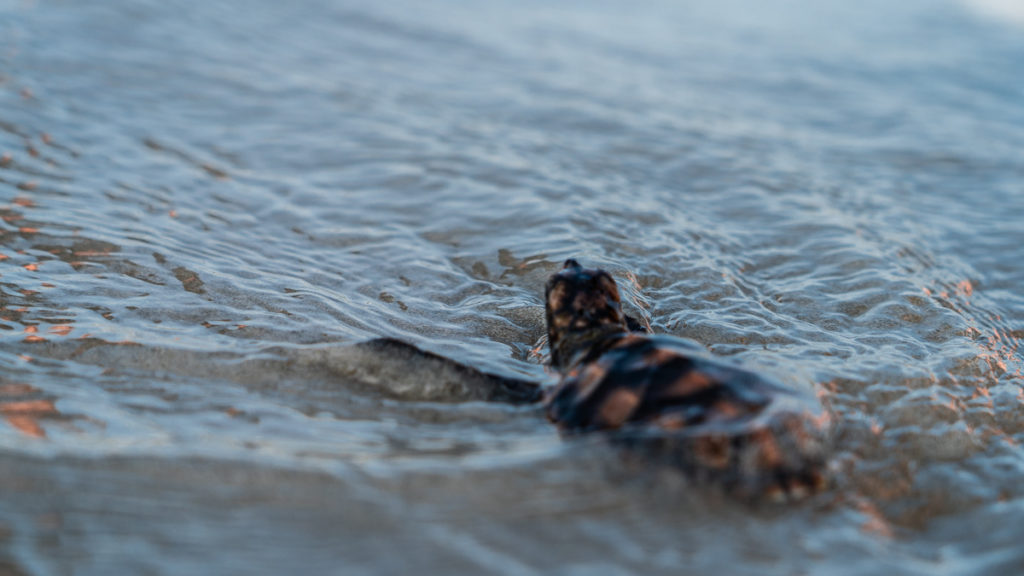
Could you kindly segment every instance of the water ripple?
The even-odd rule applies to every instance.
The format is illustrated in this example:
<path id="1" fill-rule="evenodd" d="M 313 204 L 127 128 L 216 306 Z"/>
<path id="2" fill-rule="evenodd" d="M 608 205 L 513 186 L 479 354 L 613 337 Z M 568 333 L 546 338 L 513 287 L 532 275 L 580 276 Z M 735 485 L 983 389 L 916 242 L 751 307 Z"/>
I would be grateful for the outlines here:
<path id="1" fill-rule="evenodd" d="M 733 573 L 858 572 L 860 567 L 908 574 L 1014 572 L 1023 434 L 1021 194 L 1021 39 L 981 20 L 964 20 L 958 3 L 790 3 L 765 8 L 739 1 L 621 7 L 605 4 L 363 5 L 303 1 L 291 4 L 185 6 L 148 1 L 89 6 L 0 5 L 0 419 L 4 491 L 18 496 L 0 507 L 0 564 L 46 572 L 194 571 L 194 564 L 227 573 L 303 565 L 326 574 L 342 556 L 366 572 L 543 573 L 572 571 Z M 569 256 L 614 273 L 629 311 L 658 331 L 699 340 L 723 356 L 818 394 L 836 421 L 835 487 L 820 500 L 793 510 L 750 510 L 692 489 L 669 470 L 630 467 L 599 442 L 560 440 L 538 411 L 469 401 L 452 382 L 392 358 L 359 356 L 348 345 L 375 336 L 392 335 L 491 372 L 543 381 L 543 282 Z"/>

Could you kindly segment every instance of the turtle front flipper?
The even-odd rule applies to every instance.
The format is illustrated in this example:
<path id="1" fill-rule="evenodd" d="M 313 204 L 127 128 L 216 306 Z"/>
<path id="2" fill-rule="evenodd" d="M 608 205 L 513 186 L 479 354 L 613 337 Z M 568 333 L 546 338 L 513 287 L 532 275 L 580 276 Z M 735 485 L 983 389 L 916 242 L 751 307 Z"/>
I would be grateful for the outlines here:
<path id="1" fill-rule="evenodd" d="M 393 338 L 377 338 L 347 347 L 343 369 L 346 376 L 376 389 L 390 396 L 405 400 L 446 402 L 487 401 L 515 404 L 527 404 L 539 402 L 542 397 L 540 384 L 530 381 L 487 373 L 445 357 Z"/>

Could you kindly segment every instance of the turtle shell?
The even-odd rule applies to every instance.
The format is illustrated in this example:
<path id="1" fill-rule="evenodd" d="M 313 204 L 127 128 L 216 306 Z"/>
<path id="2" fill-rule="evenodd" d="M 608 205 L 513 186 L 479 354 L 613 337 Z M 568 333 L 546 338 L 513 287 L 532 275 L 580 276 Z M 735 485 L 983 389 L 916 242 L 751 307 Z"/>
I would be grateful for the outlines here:
<path id="1" fill-rule="evenodd" d="M 732 491 L 754 496 L 764 493 L 795 497 L 820 488 L 824 483 L 828 418 L 817 399 L 792 389 L 768 377 L 716 359 L 699 344 L 682 338 L 633 332 L 621 315 L 618 291 L 610 275 L 601 270 L 584 269 L 572 259 L 548 282 L 547 300 L 553 364 L 563 372 L 560 382 L 544 396 L 547 416 L 565 434 L 605 432 L 618 444 L 664 457 L 694 477 L 711 480 Z M 596 310 L 585 309 L 592 302 Z"/>
<path id="2" fill-rule="evenodd" d="M 567 372 L 545 399 L 548 418 L 567 434 L 607 432 L 615 443 L 662 458 L 696 478 L 712 481 L 735 493 L 753 496 L 764 494 L 796 497 L 823 487 L 827 417 L 816 401 L 764 376 L 714 359 L 695 343 L 670 336 L 656 336 L 633 333 L 610 339 Z"/>

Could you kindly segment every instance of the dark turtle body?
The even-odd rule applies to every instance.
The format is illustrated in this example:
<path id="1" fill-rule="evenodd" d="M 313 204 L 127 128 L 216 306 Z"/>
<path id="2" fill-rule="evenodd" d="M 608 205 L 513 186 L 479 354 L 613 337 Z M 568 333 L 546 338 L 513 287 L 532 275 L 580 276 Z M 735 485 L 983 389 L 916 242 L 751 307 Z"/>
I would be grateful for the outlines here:
<path id="1" fill-rule="evenodd" d="M 617 286 L 611 275 L 600 269 L 585 269 L 573 259 L 548 280 L 545 292 L 548 339 L 552 367 L 561 375 L 558 384 L 546 390 L 534 382 L 489 374 L 392 339 L 380 339 L 358 345 L 361 352 L 402 358 L 402 372 L 440 374 L 454 392 L 451 401 L 474 399 L 518 403 L 543 402 L 548 417 L 565 435 L 602 434 L 634 454 L 664 459 L 693 478 L 719 485 L 735 495 L 757 498 L 761 496 L 798 497 L 824 486 L 826 417 L 817 399 L 801 394 L 765 376 L 715 359 L 700 344 L 686 339 L 648 333 L 641 324 L 623 313 Z"/>
<path id="2" fill-rule="evenodd" d="M 606 271 L 584 268 L 571 259 L 547 283 L 545 296 L 551 363 L 561 374 L 560 382 L 545 396 L 547 416 L 566 434 L 607 431 L 617 443 L 667 458 L 692 476 L 711 480 L 734 492 L 750 495 L 800 496 L 824 485 L 826 417 L 817 401 L 764 376 L 712 358 L 700 344 L 684 339 L 638 332 L 621 310 L 620 297 L 614 280 Z"/>

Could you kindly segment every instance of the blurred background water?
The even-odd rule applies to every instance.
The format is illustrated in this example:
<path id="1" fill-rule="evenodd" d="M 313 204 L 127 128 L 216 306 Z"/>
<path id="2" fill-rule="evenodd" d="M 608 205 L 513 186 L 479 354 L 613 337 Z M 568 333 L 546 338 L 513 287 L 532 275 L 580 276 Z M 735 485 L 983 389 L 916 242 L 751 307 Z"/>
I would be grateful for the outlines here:
<path id="1" fill-rule="evenodd" d="M 1024 333 L 1024 10 L 1011 1 L 910 1 L 539 2 L 190 2 L 138 0 L 95 3 L 0 0 L 0 468 L 0 574 L 269 574 L 298 569 L 307 574 L 1017 574 L 1023 572 L 1024 396 L 1019 343 Z M 343 345 L 380 335 L 395 336 L 492 372 L 551 381 L 536 351 L 544 332 L 541 294 L 545 278 L 568 256 L 615 273 L 631 309 L 659 331 L 700 340 L 716 353 L 818 394 L 837 421 L 835 489 L 804 505 L 752 509 L 689 488 L 668 470 L 628 470 L 602 445 L 560 439 L 537 408 L 446 402 L 369 384 L 360 375 L 392 360 L 348 355 Z M 429 388 L 431 374 L 409 374 L 413 382 Z"/>

